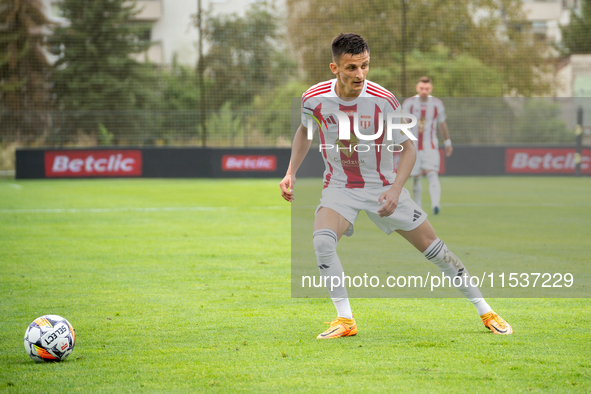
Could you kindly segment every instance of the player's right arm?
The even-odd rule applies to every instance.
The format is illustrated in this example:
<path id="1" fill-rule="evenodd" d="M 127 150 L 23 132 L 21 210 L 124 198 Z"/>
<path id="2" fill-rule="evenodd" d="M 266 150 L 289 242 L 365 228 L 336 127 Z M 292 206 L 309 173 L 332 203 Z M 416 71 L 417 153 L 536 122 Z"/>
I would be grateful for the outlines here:
<path id="1" fill-rule="evenodd" d="M 444 144 L 446 157 L 448 157 L 452 155 L 453 149 L 451 142 L 450 136 L 449 132 L 448 127 L 445 121 L 439 123 L 439 128 L 442 134 L 444 140 Z"/>
<path id="2" fill-rule="evenodd" d="M 296 181 L 296 173 L 310 148 L 312 141 L 307 138 L 308 131 L 306 127 L 300 124 L 295 134 L 293 142 L 289 167 L 284 178 L 280 183 L 281 195 L 286 201 L 290 202 L 294 199 L 293 188 Z"/>

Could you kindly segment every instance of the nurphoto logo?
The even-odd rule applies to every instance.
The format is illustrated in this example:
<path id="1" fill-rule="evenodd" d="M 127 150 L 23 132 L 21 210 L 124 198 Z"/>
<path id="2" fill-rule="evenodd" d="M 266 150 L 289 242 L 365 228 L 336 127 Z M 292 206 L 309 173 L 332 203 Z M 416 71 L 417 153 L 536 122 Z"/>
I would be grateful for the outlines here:
<path id="1" fill-rule="evenodd" d="M 324 124 L 325 129 L 328 129 L 327 118 L 331 124 L 335 123 L 332 116 L 336 116 L 338 125 L 338 141 L 351 140 L 351 127 L 349 115 L 344 112 L 334 108 L 326 109 L 321 109 L 316 116 L 311 108 L 303 107 L 312 113 L 302 112 L 308 117 L 307 124 L 307 136 L 308 140 L 312 140 L 313 136 L 313 120 L 318 124 L 320 130 Z M 388 112 L 386 118 L 386 140 L 393 142 L 393 131 L 400 130 L 401 134 L 405 134 L 412 140 L 416 141 L 417 139 L 410 130 L 413 127 L 417 124 L 417 117 L 411 114 L 399 112 Z M 384 130 L 384 124 L 383 113 L 379 112 L 376 132 L 372 134 L 365 134 L 360 131 L 360 126 L 365 130 L 369 129 L 370 122 L 364 119 L 360 121 L 358 112 L 353 112 L 353 131 L 355 135 L 352 140 L 357 139 L 363 141 L 375 141 L 382 137 Z M 347 147 L 337 143 L 332 144 L 328 143 L 321 143 L 319 147 L 319 151 L 326 150 L 334 150 L 338 151 L 343 149 L 351 151 L 351 148 L 357 152 L 368 152 L 373 146 L 379 151 L 384 148 L 390 152 L 399 152 L 403 150 L 403 146 L 399 144 L 374 144 L 360 144 L 362 143 L 351 144 Z M 393 119 L 400 119 L 401 123 L 395 123 Z M 411 119 L 410 123 L 405 123 L 403 119 Z"/>

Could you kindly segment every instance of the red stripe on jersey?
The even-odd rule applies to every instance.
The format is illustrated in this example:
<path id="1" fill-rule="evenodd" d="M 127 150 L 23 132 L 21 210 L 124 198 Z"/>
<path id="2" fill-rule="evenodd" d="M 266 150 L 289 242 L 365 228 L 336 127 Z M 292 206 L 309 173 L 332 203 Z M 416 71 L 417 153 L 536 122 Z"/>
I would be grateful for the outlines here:
<path id="1" fill-rule="evenodd" d="M 394 96 L 391 92 L 380 86 L 374 83 L 368 81 L 368 87 L 370 87 L 377 91 L 378 91 L 386 95 L 390 96 L 394 98 Z"/>
<path id="2" fill-rule="evenodd" d="M 435 127 L 437 116 L 437 106 L 434 106 L 434 113 L 432 122 L 431 135 L 431 145 L 432 149 L 436 149 L 435 144 L 434 146 L 434 141 L 436 133 Z"/>
<path id="3" fill-rule="evenodd" d="M 385 133 L 381 133 L 383 134 L 374 142 L 375 146 L 376 162 L 376 169 L 383 184 L 383 186 L 387 186 L 391 184 L 390 183 L 381 172 L 381 157 L 382 153 L 380 148 L 384 138 Z M 379 128 L 379 124 L 375 120 L 379 119 L 379 115 L 381 111 L 378 105 L 375 105 L 374 122 L 375 134 L 377 134 Z"/>
<path id="4" fill-rule="evenodd" d="M 397 109 L 399 105 L 398 103 L 397 105 L 397 100 L 395 103 L 395 98 L 392 97 L 394 96 L 387 96 L 375 91 L 368 86 L 367 90 L 366 91 L 370 94 L 377 97 L 386 99 L 389 102 L 393 109 Z"/>
<path id="5" fill-rule="evenodd" d="M 328 165 L 329 169 L 329 172 L 326 177 L 324 181 L 325 185 L 324 187 L 327 187 L 330 181 L 332 173 L 333 173 L 333 169 L 330 163 L 327 159 L 327 154 L 325 150 L 321 150 L 325 161 Z M 322 103 L 320 103 L 313 111 L 314 116 L 322 116 L 320 115 L 322 104 Z M 325 138 L 324 133 L 320 127 L 319 130 L 319 136 L 321 144 L 325 144 Z"/>
<path id="6" fill-rule="evenodd" d="M 331 90 L 330 86 L 329 88 L 328 88 L 324 90 L 318 91 L 314 93 L 307 96 L 303 97 L 302 101 L 302 105 L 309 99 L 318 95 L 330 92 Z"/>
<path id="7" fill-rule="evenodd" d="M 365 182 L 361 174 L 359 163 L 359 154 L 349 140 L 339 140 L 345 149 L 339 149 L 340 151 L 341 165 L 347 178 L 346 188 L 362 188 L 365 186 Z M 345 112 L 357 112 L 357 104 L 350 106 L 339 105 L 339 110 Z M 351 135 L 354 135 L 354 128 L 353 116 L 349 116 L 350 122 L 350 129 Z"/>
<path id="8" fill-rule="evenodd" d="M 400 104 L 394 95 L 390 92 L 385 89 L 380 87 L 377 85 L 370 82 L 368 82 L 368 88 L 372 88 L 371 89 L 381 93 L 386 96 L 388 96 L 392 98 L 395 104 L 394 109 L 401 105 Z"/>
<path id="9" fill-rule="evenodd" d="M 423 124 L 423 131 L 421 132 L 419 127 L 418 144 L 418 151 L 423 150 L 423 144 L 424 126 L 424 122 Z M 426 114 L 426 106 L 422 105 L 421 106 L 421 112 L 420 121 L 421 121 L 425 122 Z"/>
<path id="10" fill-rule="evenodd" d="M 386 91 L 375 88 L 368 84 L 367 91 L 376 96 L 386 98 L 393 102 L 393 108 L 396 109 L 399 105 L 399 104 L 395 97 L 390 93 Z"/>
<path id="11" fill-rule="evenodd" d="M 332 82 L 325 82 L 327 83 L 322 83 L 318 85 L 314 86 L 310 88 L 305 92 L 303 96 L 305 96 L 316 91 L 320 89 L 324 89 L 329 86 L 331 86 Z"/>
<path id="12" fill-rule="evenodd" d="M 321 90 L 326 90 L 326 89 L 331 87 L 331 83 L 329 82 L 327 83 L 321 84 L 311 88 L 306 91 L 303 95 L 303 99 Z"/>

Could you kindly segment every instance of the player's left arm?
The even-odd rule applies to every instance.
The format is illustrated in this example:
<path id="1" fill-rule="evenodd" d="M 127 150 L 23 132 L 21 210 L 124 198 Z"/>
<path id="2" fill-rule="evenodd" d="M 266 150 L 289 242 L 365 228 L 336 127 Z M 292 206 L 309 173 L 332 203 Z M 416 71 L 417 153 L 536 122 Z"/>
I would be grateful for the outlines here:
<path id="1" fill-rule="evenodd" d="M 412 140 L 408 139 L 401 143 L 403 149 L 400 153 L 400 158 L 396 175 L 395 181 L 388 191 L 384 192 L 379 198 L 378 203 L 383 206 L 378 210 L 379 217 L 386 217 L 391 215 L 397 207 L 399 199 L 399 196 L 413 168 L 416 158 L 416 149 Z"/>
<path id="2" fill-rule="evenodd" d="M 444 140 L 445 153 L 447 157 L 451 156 L 453 149 L 448 128 L 446 121 L 444 121 L 439 123 L 439 125 L 440 131 Z"/>

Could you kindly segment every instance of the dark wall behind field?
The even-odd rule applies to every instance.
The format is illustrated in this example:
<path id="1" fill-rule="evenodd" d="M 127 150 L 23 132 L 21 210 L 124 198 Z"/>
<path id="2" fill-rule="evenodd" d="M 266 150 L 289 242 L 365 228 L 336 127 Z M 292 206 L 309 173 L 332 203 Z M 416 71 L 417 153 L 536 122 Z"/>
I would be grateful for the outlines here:
<path id="1" fill-rule="evenodd" d="M 283 178 L 289 163 L 290 148 L 226 149 L 204 148 L 139 147 L 103 147 L 76 149 L 16 149 L 16 179 L 124 177 L 166 178 Z M 454 146 L 453 156 L 446 158 L 441 150 L 442 164 L 442 175 L 465 175 L 469 176 L 519 174 L 574 174 L 577 155 L 573 146 L 459 146 Z M 314 146 L 308 153 L 298 172 L 297 177 L 321 177 L 324 169 L 321 153 Z M 591 175 L 591 149 L 583 148 L 581 154 L 581 173 Z"/>

